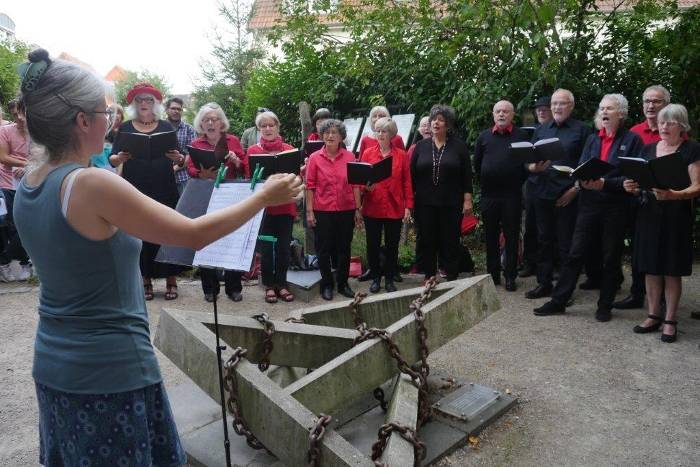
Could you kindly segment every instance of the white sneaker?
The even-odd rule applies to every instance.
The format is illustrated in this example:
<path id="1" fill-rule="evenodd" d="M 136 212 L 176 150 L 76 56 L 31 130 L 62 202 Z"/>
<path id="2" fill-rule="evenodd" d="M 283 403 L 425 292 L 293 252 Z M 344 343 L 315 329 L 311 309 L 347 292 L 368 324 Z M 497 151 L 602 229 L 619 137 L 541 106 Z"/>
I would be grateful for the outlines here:
<path id="1" fill-rule="evenodd" d="M 21 265 L 21 270 L 20 274 L 18 278 L 19 281 L 25 281 L 29 279 L 33 274 L 33 270 L 32 265 L 28 264 L 26 265 Z"/>
<path id="2" fill-rule="evenodd" d="M 12 272 L 10 267 L 10 263 L 7 264 L 1 265 L 0 266 L 0 280 L 4 282 L 11 282 L 16 280 Z"/>

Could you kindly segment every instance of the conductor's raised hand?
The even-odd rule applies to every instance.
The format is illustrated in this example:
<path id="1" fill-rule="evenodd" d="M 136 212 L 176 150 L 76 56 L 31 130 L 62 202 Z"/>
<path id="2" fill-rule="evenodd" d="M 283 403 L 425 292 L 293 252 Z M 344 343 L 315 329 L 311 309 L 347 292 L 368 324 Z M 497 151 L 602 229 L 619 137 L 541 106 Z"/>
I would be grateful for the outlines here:
<path id="1" fill-rule="evenodd" d="M 293 174 L 275 174 L 267 178 L 260 193 L 264 200 L 266 206 L 276 206 L 295 202 L 299 200 L 303 197 L 304 187 L 299 177 Z"/>

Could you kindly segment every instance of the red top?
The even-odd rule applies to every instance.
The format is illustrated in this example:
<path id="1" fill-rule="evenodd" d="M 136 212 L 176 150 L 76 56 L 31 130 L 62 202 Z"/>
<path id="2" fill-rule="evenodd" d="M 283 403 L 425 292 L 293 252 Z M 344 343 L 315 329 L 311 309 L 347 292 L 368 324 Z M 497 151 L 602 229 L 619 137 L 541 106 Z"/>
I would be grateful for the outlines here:
<path id="1" fill-rule="evenodd" d="M 228 169 L 226 176 L 227 179 L 235 179 L 239 175 L 242 177 L 246 177 L 245 166 L 247 162 L 243 149 L 239 140 L 236 136 L 225 134 L 228 149 L 236 154 L 236 156 L 241 160 L 241 164 L 237 169 L 233 162 L 229 161 L 225 162 Z M 209 150 L 213 150 L 216 148 L 210 144 L 205 136 L 203 136 L 192 141 L 191 146 L 198 149 Z M 188 173 L 191 178 L 199 178 L 200 168 L 195 166 L 191 158 L 188 158 L 188 164 L 187 169 Z"/>
<path id="2" fill-rule="evenodd" d="M 312 153 L 308 160 L 306 172 L 306 189 L 314 191 L 313 198 L 313 209 L 319 211 L 342 211 L 353 210 L 357 208 L 353 192 L 353 185 L 348 184 L 347 175 L 347 162 L 356 162 L 354 154 L 346 149 L 339 148 L 334 160 L 329 159 L 325 146 L 320 150 Z"/>
<path id="3" fill-rule="evenodd" d="M 392 157 L 392 176 L 378 183 L 372 191 L 365 190 L 362 214 L 369 217 L 378 218 L 399 219 L 404 217 L 406 208 L 413 209 L 413 194 L 408 156 L 406 152 L 393 146 L 387 157 Z M 363 154 L 361 161 L 373 164 L 384 160 L 379 145 L 366 150 Z"/>
<path id="4" fill-rule="evenodd" d="M 658 129 L 652 130 L 649 126 L 647 120 L 646 120 L 641 123 L 632 127 L 630 130 L 631 131 L 638 134 L 642 139 L 644 145 L 646 145 L 657 142 L 661 140 Z M 683 133 L 682 138 L 685 140 L 689 140 L 689 137 L 687 133 Z"/>
<path id="5" fill-rule="evenodd" d="M 285 214 L 293 216 L 296 216 L 296 208 L 295 203 L 284 204 L 284 205 L 268 207 L 265 211 L 265 215 L 281 215 Z M 258 143 L 249 147 L 245 160 L 245 170 L 246 178 L 250 179 L 250 169 L 248 156 L 260 154 L 269 154 Z M 283 142 L 283 151 L 294 149 L 294 147 Z"/>
<path id="6" fill-rule="evenodd" d="M 608 136 L 604 128 L 601 128 L 598 135 L 601 139 L 601 148 L 600 157 L 599 157 L 602 161 L 607 162 L 612 145 L 616 135 L 616 133 Z"/>
<path id="7" fill-rule="evenodd" d="M 315 132 L 312 132 L 309 137 L 308 140 L 309 141 L 321 141 L 322 139 L 322 137 Z"/>
<path id="8" fill-rule="evenodd" d="M 498 133 L 503 134 L 508 134 L 512 133 L 514 126 L 510 123 L 507 127 L 506 126 L 502 132 L 499 128 L 498 125 L 494 125 L 492 129 L 492 133 L 494 134 L 498 132 Z"/>
<path id="9" fill-rule="evenodd" d="M 370 148 L 379 145 L 376 139 L 372 138 L 368 135 L 365 135 L 361 140 L 360 145 L 358 151 L 360 160 L 364 152 L 364 151 Z M 392 138 L 391 143 L 392 146 L 402 150 L 406 152 L 406 149 L 401 136 L 397 134 L 396 136 Z"/>

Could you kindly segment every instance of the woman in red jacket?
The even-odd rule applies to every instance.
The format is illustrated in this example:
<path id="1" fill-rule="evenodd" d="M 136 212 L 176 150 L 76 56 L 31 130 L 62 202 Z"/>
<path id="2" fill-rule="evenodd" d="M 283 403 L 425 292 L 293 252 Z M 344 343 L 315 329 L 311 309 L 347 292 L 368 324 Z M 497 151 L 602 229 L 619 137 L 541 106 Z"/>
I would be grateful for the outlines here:
<path id="1" fill-rule="evenodd" d="M 273 243 L 266 241 L 260 241 L 261 265 L 262 281 L 265 287 L 265 301 L 269 303 L 276 303 L 279 298 L 287 302 L 293 301 L 294 297 L 287 288 L 287 274 L 290 256 L 290 246 L 293 225 L 296 214 L 296 207 L 294 203 L 266 208 L 260 230 L 260 235 L 276 237 L 277 241 Z M 259 154 L 268 154 L 273 155 L 291 149 L 295 149 L 291 145 L 284 143 L 280 134 L 280 121 L 273 112 L 267 111 L 256 115 L 256 127 L 262 136 L 258 143 L 249 147 L 246 157 L 246 177 L 250 179 L 250 169 L 247 156 Z M 274 244 L 274 255 L 272 250 Z"/>
<path id="2" fill-rule="evenodd" d="M 392 140 L 397 134 L 398 129 L 395 121 L 388 117 L 382 117 L 374 123 L 374 132 L 378 145 L 365 150 L 360 161 L 375 164 L 388 157 L 392 157 L 392 173 L 389 178 L 378 183 L 368 185 L 365 190 L 362 212 L 366 230 L 367 253 L 373 281 L 369 289 L 372 293 L 380 292 L 381 284 L 379 253 L 383 229 L 386 252 L 386 263 L 384 268 L 385 286 L 387 292 L 397 291 L 393 278 L 397 272 L 398 250 L 402 222 L 409 222 L 413 205 L 413 195 L 409 162 L 406 152 L 391 144 Z"/>
<path id="3" fill-rule="evenodd" d="M 245 155 L 239 139 L 235 136 L 226 133 L 229 127 L 228 119 L 219 105 L 215 103 L 208 103 L 201 107 L 194 121 L 195 130 L 203 135 L 191 143 L 192 147 L 207 150 L 214 150 L 220 138 L 225 138 L 229 152 L 226 157 L 227 179 L 243 178 L 245 174 Z M 212 303 L 220 290 L 220 284 L 215 269 L 200 268 L 201 282 L 205 300 Z M 242 293 L 241 272 L 226 270 L 224 274 L 226 295 L 232 300 L 237 302 L 242 300 Z M 212 179 L 216 178 L 218 167 L 213 167 L 209 169 L 194 166 L 192 159 L 188 158 L 188 173 L 191 178 Z"/>

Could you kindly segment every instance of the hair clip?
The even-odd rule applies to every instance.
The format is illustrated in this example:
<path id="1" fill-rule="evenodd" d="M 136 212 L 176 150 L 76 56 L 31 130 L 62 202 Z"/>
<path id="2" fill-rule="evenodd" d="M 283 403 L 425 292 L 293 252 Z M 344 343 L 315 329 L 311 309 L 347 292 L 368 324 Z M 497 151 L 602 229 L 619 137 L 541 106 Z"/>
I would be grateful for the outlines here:
<path id="1" fill-rule="evenodd" d="M 22 76 L 21 87 L 22 92 L 31 92 L 37 89 L 39 81 L 48 68 L 48 63 L 44 60 L 37 62 L 26 62 L 19 65 L 18 69 L 21 76 Z"/>

